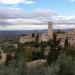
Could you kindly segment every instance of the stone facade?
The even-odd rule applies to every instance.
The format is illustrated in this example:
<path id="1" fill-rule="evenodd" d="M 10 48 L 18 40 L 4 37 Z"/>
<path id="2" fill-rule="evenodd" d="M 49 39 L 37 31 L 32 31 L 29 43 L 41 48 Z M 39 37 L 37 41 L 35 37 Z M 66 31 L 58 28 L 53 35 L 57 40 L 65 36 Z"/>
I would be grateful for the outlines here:
<path id="1" fill-rule="evenodd" d="M 75 29 L 71 29 L 73 30 L 63 33 L 57 34 L 57 39 L 61 39 L 61 43 L 64 47 L 64 43 L 67 36 L 68 37 L 68 41 L 70 45 L 71 46 L 75 47 Z M 48 36 L 50 39 L 53 38 L 53 24 L 54 23 L 50 22 L 48 24 Z M 59 26 L 61 24 L 60 22 Z M 63 22 L 62 24 L 64 24 Z"/>
<path id="2" fill-rule="evenodd" d="M 61 40 L 61 42 L 64 46 L 64 44 L 66 37 L 68 37 L 68 41 L 70 45 L 71 46 L 75 47 L 75 30 L 74 29 L 70 31 L 62 34 L 57 34 L 57 38 L 60 38 Z"/>
<path id="3" fill-rule="evenodd" d="M 3 50 L 0 50 L 0 64 L 5 63 L 6 57 L 6 53 L 3 52 Z"/>
<path id="4" fill-rule="evenodd" d="M 41 35 L 40 33 L 39 41 L 48 41 L 48 33 L 42 33 Z"/>
<path id="5" fill-rule="evenodd" d="M 57 34 L 57 39 L 61 39 L 61 44 L 64 45 L 64 43 L 67 36 L 68 38 L 69 44 L 74 47 L 75 47 L 75 29 L 72 30 L 68 32 Z M 39 33 L 39 41 L 48 41 L 48 40 L 53 38 L 53 23 L 52 22 L 48 22 L 48 33 Z M 33 41 L 36 39 L 32 37 L 31 34 L 29 35 L 25 35 L 27 36 L 20 37 L 20 41 L 21 43 Z"/>
<path id="6" fill-rule="evenodd" d="M 20 43 L 31 42 L 31 41 L 35 41 L 35 37 L 31 37 L 33 36 L 30 34 L 29 35 L 23 36 L 20 37 Z"/>
<path id="7" fill-rule="evenodd" d="M 48 38 L 51 39 L 53 38 L 53 23 L 52 22 L 48 22 Z"/>
<path id="8" fill-rule="evenodd" d="M 53 38 L 53 23 L 52 22 L 48 22 L 48 33 L 39 33 L 39 42 L 42 41 L 48 41 L 48 40 Z M 35 37 L 31 37 L 33 36 L 30 34 L 29 35 L 21 36 L 20 38 L 20 42 L 23 43 L 33 41 L 35 41 Z M 36 34 L 35 33 L 35 35 L 36 35 Z"/>
<path id="9" fill-rule="evenodd" d="M 34 41 L 36 40 L 36 36 L 34 37 L 33 38 L 31 34 L 28 35 L 24 36 L 21 36 L 20 39 L 20 43 L 22 43 Z M 39 42 L 44 41 L 48 41 L 48 33 L 39 33 Z M 35 34 L 37 35 L 36 32 Z"/>

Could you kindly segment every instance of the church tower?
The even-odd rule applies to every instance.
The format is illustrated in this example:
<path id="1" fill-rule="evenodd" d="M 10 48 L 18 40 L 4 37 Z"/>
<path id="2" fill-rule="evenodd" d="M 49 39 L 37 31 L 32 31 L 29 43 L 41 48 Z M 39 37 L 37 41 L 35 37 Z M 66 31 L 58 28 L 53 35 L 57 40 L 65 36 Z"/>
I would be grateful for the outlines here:
<path id="1" fill-rule="evenodd" d="M 51 39 L 53 38 L 53 23 L 52 22 L 48 22 L 48 38 Z"/>

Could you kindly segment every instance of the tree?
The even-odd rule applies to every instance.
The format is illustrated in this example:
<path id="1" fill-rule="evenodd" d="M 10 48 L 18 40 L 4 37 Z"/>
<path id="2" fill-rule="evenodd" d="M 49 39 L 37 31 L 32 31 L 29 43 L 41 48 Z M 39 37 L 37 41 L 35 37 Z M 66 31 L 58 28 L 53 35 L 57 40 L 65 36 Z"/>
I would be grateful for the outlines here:
<path id="1" fill-rule="evenodd" d="M 33 60 L 36 60 L 41 59 L 41 52 L 39 51 L 34 51 L 36 52 L 32 52 L 32 56 Z"/>
<path id="2" fill-rule="evenodd" d="M 56 34 L 54 34 L 53 36 L 53 40 L 52 38 L 48 43 L 48 44 L 50 48 L 47 59 L 47 64 L 50 65 L 53 61 L 57 61 L 56 60 L 60 54 L 61 48 L 62 50 L 62 45 L 60 44 L 61 42 L 61 40 L 56 38 Z"/>
<path id="3" fill-rule="evenodd" d="M 36 41 L 39 41 L 39 32 L 36 36 Z"/>
<path id="4" fill-rule="evenodd" d="M 12 58 L 11 55 L 6 55 L 5 66 L 9 66 L 9 62 L 10 63 Z"/>
<path id="5" fill-rule="evenodd" d="M 69 45 L 68 37 L 66 37 L 64 46 L 68 47 Z"/>
<path id="6" fill-rule="evenodd" d="M 33 37 L 35 37 L 35 33 L 33 31 L 32 36 Z"/>
<path id="7" fill-rule="evenodd" d="M 65 31 L 63 30 L 58 29 L 57 33 L 65 33 Z"/>
<path id="8" fill-rule="evenodd" d="M 40 44 L 41 54 L 41 58 L 44 59 L 46 57 L 44 55 L 45 49 L 47 46 L 47 42 L 43 41 L 41 41 Z"/>

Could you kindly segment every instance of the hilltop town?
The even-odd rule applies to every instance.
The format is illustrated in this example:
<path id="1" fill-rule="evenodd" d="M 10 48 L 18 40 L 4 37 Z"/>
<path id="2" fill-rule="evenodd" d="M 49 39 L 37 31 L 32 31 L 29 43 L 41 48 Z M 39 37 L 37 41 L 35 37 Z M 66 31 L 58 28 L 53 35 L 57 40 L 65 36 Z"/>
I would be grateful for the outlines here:
<path id="1" fill-rule="evenodd" d="M 0 75 L 75 75 L 75 0 L 0 0 Z"/>
<path id="2" fill-rule="evenodd" d="M 45 70 L 49 70 L 48 72 L 47 71 L 45 72 L 45 71 L 42 71 L 42 74 L 43 72 L 45 73 L 45 75 L 46 75 L 47 72 L 47 75 L 50 75 L 48 74 L 49 73 L 49 71 L 51 71 L 51 69 L 50 70 L 48 69 L 48 67 L 50 68 L 49 66 L 51 66 L 51 64 L 53 64 L 53 62 L 57 62 L 57 63 L 60 63 L 60 64 L 58 64 L 60 67 L 61 63 L 63 63 L 63 61 L 68 61 L 64 59 L 65 58 L 68 59 L 67 56 L 69 55 L 69 56 L 72 56 L 70 57 L 72 59 L 73 58 L 74 59 L 74 56 L 75 56 L 75 29 L 72 29 L 72 30 L 66 32 L 61 30 L 59 30 L 56 32 L 53 30 L 53 22 L 48 22 L 48 31 L 47 32 L 43 32 L 41 33 L 40 31 L 39 33 L 35 33 L 35 32 L 33 32 L 29 34 L 26 34 L 26 35 L 21 35 L 16 37 L 16 38 L 13 38 L 11 40 L 2 40 L 2 39 L 0 39 L 0 65 L 4 65 L 4 67 L 6 67 L 8 69 L 8 68 L 10 66 L 10 67 L 12 66 L 16 68 L 16 66 L 13 66 L 13 65 L 18 65 L 18 66 L 21 66 L 21 68 L 24 68 L 25 67 L 25 69 L 23 70 L 24 73 L 24 70 L 26 71 L 28 69 L 28 72 L 27 73 L 29 73 L 30 70 L 30 75 L 33 75 L 33 72 L 35 68 L 35 71 L 36 71 L 35 73 L 35 75 L 38 75 L 36 74 L 37 71 L 40 71 L 40 69 L 39 70 L 37 70 L 37 67 L 40 67 L 40 68 L 44 67 Z M 61 60 L 63 56 L 63 61 Z M 24 65 L 24 66 L 21 66 L 21 65 Z M 18 62 L 20 63 L 18 64 Z M 24 63 L 26 63 L 25 65 Z M 43 69 L 41 69 L 41 70 L 43 70 Z M 40 73 L 38 72 L 38 74 Z M 63 54 L 65 54 L 63 55 Z M 21 64 L 19 65 L 19 64 Z M 44 65 L 42 66 L 42 65 Z M 46 66 L 46 65 L 48 65 Z M 26 68 L 26 67 L 28 67 Z M 3 71 L 4 72 L 4 70 Z M 58 60 L 59 60 L 59 61 Z M 71 60 L 70 60 L 71 61 Z M 61 61 L 62 61 L 62 62 Z M 23 64 L 22 64 L 23 63 Z M 68 63 L 67 63 L 68 64 Z M 41 67 L 40 66 L 41 66 Z M 56 66 L 57 67 L 57 66 Z M 12 69 L 12 68 L 11 68 Z M 13 69 L 14 70 L 14 69 Z M 59 71 L 58 71 L 59 72 Z M 9 73 L 9 72 L 8 72 Z M 53 73 L 53 72 L 52 72 Z M 28 74 L 27 74 L 28 75 Z M 42 75 L 43 75 L 43 74 Z"/>
<path id="3" fill-rule="evenodd" d="M 61 42 L 63 46 L 64 44 L 66 37 L 68 37 L 68 39 L 70 46 L 73 46 L 74 48 L 75 44 L 75 29 L 71 29 L 70 31 L 62 33 L 63 32 L 59 33 L 60 32 L 56 33 L 57 37 L 57 39 L 61 39 Z M 50 22 L 48 24 L 48 32 L 44 33 L 46 32 L 42 33 L 39 33 L 39 42 L 43 41 L 47 41 L 53 38 L 53 32 L 54 34 L 53 28 L 53 24 L 54 23 Z M 32 34 L 28 34 L 30 35 L 21 36 L 20 39 L 20 43 L 30 42 L 31 41 L 35 41 L 35 37 L 32 37 Z M 34 33 L 36 37 L 36 35 L 38 34 Z M 59 23 L 59 25 L 60 25 L 60 24 Z"/>
<path id="4" fill-rule="evenodd" d="M 5 48 L 10 49 L 12 48 L 13 49 L 13 53 L 11 54 L 14 54 L 14 49 L 15 51 L 18 47 L 18 43 L 25 44 L 26 43 L 35 42 L 37 39 L 39 43 L 43 41 L 43 42 L 47 42 L 51 39 L 53 39 L 53 35 L 55 32 L 56 36 L 56 39 L 60 39 L 61 40 L 61 44 L 64 48 L 65 41 L 67 37 L 69 45 L 69 46 L 74 47 L 75 47 L 75 29 L 71 29 L 70 31 L 66 32 L 59 31 L 59 30 L 56 32 L 53 31 L 53 22 L 48 22 L 48 32 L 36 33 L 35 32 L 28 34 L 24 35 L 20 35 L 17 37 L 15 38 L 17 39 L 12 40 L 12 39 L 8 41 L 3 42 L 5 43 L 1 43 L 0 47 L 1 45 L 0 55 L 2 59 L 2 60 L 1 64 L 2 63 L 5 61 L 6 57 L 6 51 L 4 50 Z M 46 48 L 45 53 L 47 56 L 48 54 L 48 48 Z M 35 51 L 37 49 L 33 47 L 32 46 L 32 50 Z M 31 47 L 30 48 L 31 50 Z M 33 49 L 34 49 L 35 50 L 33 50 Z M 3 54 L 3 52 L 4 52 L 4 53 Z M 0 61 L 1 61 L 1 60 L 0 59 Z"/>

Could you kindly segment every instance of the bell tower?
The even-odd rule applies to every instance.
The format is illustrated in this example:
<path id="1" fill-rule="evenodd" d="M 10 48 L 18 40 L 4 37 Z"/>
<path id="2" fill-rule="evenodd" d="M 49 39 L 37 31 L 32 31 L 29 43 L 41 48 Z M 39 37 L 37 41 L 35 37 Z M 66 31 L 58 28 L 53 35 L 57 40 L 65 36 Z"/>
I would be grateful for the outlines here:
<path id="1" fill-rule="evenodd" d="M 53 23 L 52 22 L 48 22 L 48 38 L 51 39 L 53 38 Z"/>

